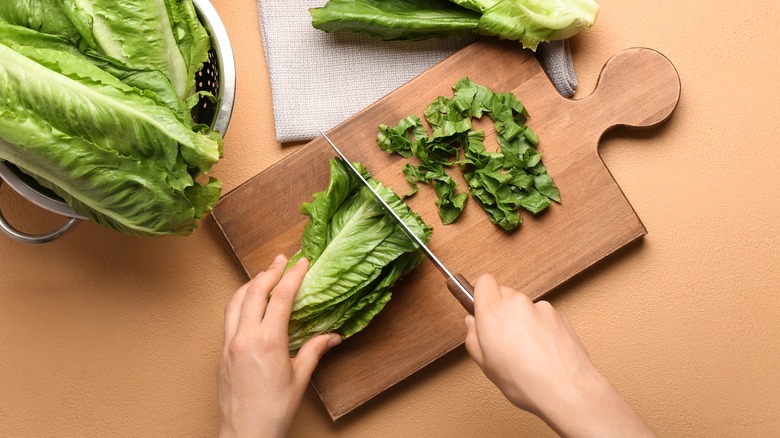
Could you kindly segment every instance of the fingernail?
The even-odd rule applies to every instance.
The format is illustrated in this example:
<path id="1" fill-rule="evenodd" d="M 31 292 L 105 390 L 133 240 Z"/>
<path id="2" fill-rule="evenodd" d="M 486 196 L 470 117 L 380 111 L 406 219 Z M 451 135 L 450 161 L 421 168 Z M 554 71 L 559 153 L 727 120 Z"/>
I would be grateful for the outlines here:
<path id="1" fill-rule="evenodd" d="M 285 256 L 282 254 L 280 254 L 276 256 L 273 263 L 281 263 L 285 261 Z"/>
<path id="2" fill-rule="evenodd" d="M 301 264 L 308 261 L 305 257 L 303 257 L 299 258 L 296 262 L 296 264 Z"/>
<path id="3" fill-rule="evenodd" d="M 340 335 L 336 334 L 335 335 L 330 338 L 332 339 L 329 339 L 328 344 L 327 343 L 329 349 L 334 347 L 338 345 L 342 342 L 342 339 Z"/>

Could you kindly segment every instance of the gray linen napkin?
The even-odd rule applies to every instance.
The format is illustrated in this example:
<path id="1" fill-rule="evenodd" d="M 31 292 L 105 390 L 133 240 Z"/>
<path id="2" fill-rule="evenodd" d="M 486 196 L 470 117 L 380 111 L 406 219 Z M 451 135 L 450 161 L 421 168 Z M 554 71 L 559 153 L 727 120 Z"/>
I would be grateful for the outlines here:
<path id="1" fill-rule="evenodd" d="M 282 142 L 309 140 L 317 135 L 317 128 L 330 129 L 402 85 L 474 40 L 476 36 L 454 37 L 413 42 L 405 41 L 380 41 L 361 34 L 329 34 L 313 28 L 308 8 L 323 6 L 327 0 L 258 0 L 258 11 L 271 89 L 277 141 Z M 557 56 L 567 52 L 551 51 Z"/>
<path id="2" fill-rule="evenodd" d="M 556 89 L 565 97 L 570 97 L 576 92 L 577 82 L 569 43 L 568 39 L 539 44 L 536 53 L 537 59 L 545 70 Z"/>

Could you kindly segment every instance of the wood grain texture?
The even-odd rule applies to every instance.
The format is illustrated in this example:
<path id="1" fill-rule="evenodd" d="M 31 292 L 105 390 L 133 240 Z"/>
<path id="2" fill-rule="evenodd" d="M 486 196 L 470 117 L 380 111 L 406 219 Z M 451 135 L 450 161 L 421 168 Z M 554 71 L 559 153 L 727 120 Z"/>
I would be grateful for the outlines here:
<path id="1" fill-rule="evenodd" d="M 376 145 L 377 124 L 393 125 L 409 114 L 421 116 L 424 108 L 439 95 L 451 96 L 451 86 L 465 75 L 497 92 L 513 91 L 527 107 L 531 117 L 528 123 L 538 134 L 544 162 L 560 189 L 562 200 L 537 217 L 521 213 L 524 224 L 511 234 L 492 224 L 471 198 L 461 217 L 453 225 L 443 226 L 438 217 L 433 189 L 425 185 L 407 204 L 435 228 L 429 246 L 449 268 L 472 280 L 484 272 L 492 272 L 501 281 L 536 299 L 621 247 L 646 234 L 646 230 L 598 154 L 598 141 L 604 132 L 616 126 L 649 127 L 664 121 L 676 107 L 680 93 L 679 76 L 670 61 L 654 50 L 637 48 L 619 52 L 605 64 L 595 91 L 585 99 L 567 100 L 557 93 L 531 53 L 512 42 L 482 39 L 457 53 L 327 133 L 347 156 L 366 165 L 376 179 L 404 194 L 408 191 L 401 169 L 408 160 L 382 152 Z M 464 342 L 464 319 L 466 312 L 448 291 L 443 278 L 431 263 L 425 262 L 395 286 L 392 300 L 371 325 L 325 356 L 313 376 L 313 385 L 334 421 Z M 224 196 L 212 213 L 227 246 L 249 277 L 264 269 L 279 252 L 291 256 L 297 249 L 307 218 L 299 212 L 300 204 L 328 186 L 328 161 L 335 154 L 321 137 Z M 487 147 L 496 146 L 492 126 L 485 123 Z M 462 178 L 456 170 L 450 174 L 465 188 Z"/>

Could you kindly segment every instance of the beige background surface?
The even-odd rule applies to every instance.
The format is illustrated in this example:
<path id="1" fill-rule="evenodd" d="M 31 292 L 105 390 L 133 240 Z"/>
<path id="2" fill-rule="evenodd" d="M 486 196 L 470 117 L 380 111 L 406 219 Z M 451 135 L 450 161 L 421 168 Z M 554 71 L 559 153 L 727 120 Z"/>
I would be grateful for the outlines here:
<path id="1" fill-rule="evenodd" d="M 572 321 L 596 364 L 662 436 L 777 436 L 780 432 L 780 321 L 778 248 L 780 244 L 779 60 L 780 1 L 603 1 L 596 26 L 573 39 L 581 98 L 593 90 L 601 65 L 616 51 L 633 45 L 658 49 L 675 63 L 682 81 L 682 97 L 674 116 L 660 128 L 642 132 L 619 130 L 605 136 L 601 154 L 650 234 L 570 282 L 549 299 Z M 214 369 L 220 347 L 224 302 L 244 280 L 206 224 L 188 238 L 135 239 L 84 222 L 60 241 L 39 247 L 0 239 L 0 436 L 102 437 L 106 436 L 203 437 L 216 435 L 219 422 Z M 461 348 L 336 423 L 332 424 L 314 395 L 309 392 L 290 436 L 349 436 L 372 437 L 423 436 L 552 436 L 541 421 L 512 407 L 484 377 Z M 238 95 L 223 159 L 214 172 L 230 190 L 302 145 L 279 145 L 274 139 L 271 103 L 254 0 L 214 0 L 234 43 L 238 72 Z M 38 210 L 4 187 L 0 192 L 3 214 L 26 231 L 45 231 L 63 220 Z"/>

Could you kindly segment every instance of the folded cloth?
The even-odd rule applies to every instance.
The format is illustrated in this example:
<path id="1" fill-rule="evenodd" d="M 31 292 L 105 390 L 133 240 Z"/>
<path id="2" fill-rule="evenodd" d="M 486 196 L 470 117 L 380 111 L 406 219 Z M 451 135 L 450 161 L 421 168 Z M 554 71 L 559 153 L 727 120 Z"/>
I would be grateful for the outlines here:
<path id="1" fill-rule="evenodd" d="M 547 73 L 554 86 L 565 97 L 570 97 L 575 93 L 577 85 L 577 81 L 574 69 L 572 56 L 568 39 L 539 44 L 536 53 L 538 60 Z"/>
<path id="2" fill-rule="evenodd" d="M 285 142 L 309 140 L 318 135 L 318 128 L 328 130 L 389 93 L 476 39 L 476 34 L 419 41 L 380 41 L 362 34 L 342 33 L 331 34 L 312 28 L 309 8 L 323 6 L 327 0 L 258 0 L 258 12 L 271 90 L 277 142 Z"/>

